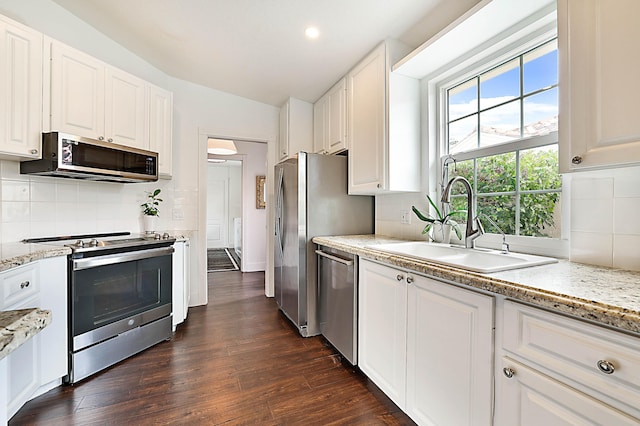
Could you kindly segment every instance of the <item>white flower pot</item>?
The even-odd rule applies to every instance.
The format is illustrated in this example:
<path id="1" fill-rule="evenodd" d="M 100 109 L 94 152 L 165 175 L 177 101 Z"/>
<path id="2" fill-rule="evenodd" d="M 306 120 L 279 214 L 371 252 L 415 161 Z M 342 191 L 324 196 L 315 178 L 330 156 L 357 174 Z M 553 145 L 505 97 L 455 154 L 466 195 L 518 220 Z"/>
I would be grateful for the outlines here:
<path id="1" fill-rule="evenodd" d="M 157 229 L 156 230 L 158 216 L 143 215 L 143 231 L 148 234 L 150 233 L 154 233 Z"/>
<path id="2" fill-rule="evenodd" d="M 447 244 L 450 242 L 451 232 L 451 225 L 448 224 L 434 223 L 431 230 L 431 238 L 434 242 Z"/>

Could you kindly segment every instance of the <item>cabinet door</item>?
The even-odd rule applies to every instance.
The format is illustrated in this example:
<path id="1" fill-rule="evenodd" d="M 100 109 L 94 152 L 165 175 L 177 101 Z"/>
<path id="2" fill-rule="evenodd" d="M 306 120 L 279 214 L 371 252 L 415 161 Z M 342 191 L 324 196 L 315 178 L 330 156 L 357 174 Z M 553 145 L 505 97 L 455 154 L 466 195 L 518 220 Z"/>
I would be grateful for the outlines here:
<path id="1" fill-rule="evenodd" d="M 159 174 L 168 177 L 172 175 L 172 126 L 173 100 L 172 93 L 155 86 L 150 86 L 149 93 L 149 149 L 159 153 Z"/>
<path id="2" fill-rule="evenodd" d="M 38 334 L 27 341 L 13 352 L 7 356 L 7 411 L 8 418 L 10 418 L 30 399 L 39 385 L 39 361 L 38 356 L 40 351 L 39 336 Z"/>
<path id="3" fill-rule="evenodd" d="M 289 110 L 290 106 L 288 101 L 281 107 L 279 115 L 279 128 L 278 151 L 278 157 L 277 157 L 279 161 L 283 160 L 287 158 L 289 154 Z"/>
<path id="4" fill-rule="evenodd" d="M 40 158 L 41 154 L 40 149 L 42 117 L 42 48 L 43 38 L 41 34 L 24 27 L 0 21 L 0 83 L 3 89 L 0 99 L 0 155 L 14 155 L 24 158 Z"/>
<path id="5" fill-rule="evenodd" d="M 325 95 L 316 102 L 313 107 L 313 153 L 323 154 L 328 153 L 328 137 L 326 129 L 328 104 L 328 97 Z"/>
<path id="6" fill-rule="evenodd" d="M 493 376 L 493 320 L 494 298 L 424 277 L 409 275 L 414 281 L 408 288 L 407 381 L 407 413 L 419 424 L 442 425 L 446 424 L 467 425 L 491 425 Z"/>
<path id="7" fill-rule="evenodd" d="M 113 68 L 107 68 L 105 84 L 105 139 L 110 142 L 142 149 L 149 149 L 146 88 L 144 81 L 136 77 Z"/>
<path id="8" fill-rule="evenodd" d="M 640 123 L 637 112 L 637 100 L 640 96 L 640 55 L 635 42 L 640 39 L 640 29 L 636 18 L 640 13 L 640 2 L 633 0 L 559 0 L 558 5 L 558 25 L 560 65 L 560 166 L 562 172 L 627 164 L 640 163 Z"/>
<path id="9" fill-rule="evenodd" d="M 96 139 L 104 138 L 104 116 L 105 94 L 104 79 L 105 68 L 103 63 L 83 53 L 55 41 L 51 47 L 51 126 L 53 130 Z"/>
<path id="10" fill-rule="evenodd" d="M 58 383 L 49 384 L 68 374 L 68 363 L 67 340 L 68 336 L 67 329 L 68 325 L 67 320 L 67 270 L 66 257 L 54 257 L 38 261 L 40 286 L 40 308 L 52 311 L 52 322 L 38 334 L 42 349 L 39 355 L 40 371 L 40 386 L 50 385 L 45 389 L 38 390 L 43 392 L 55 387 Z"/>
<path id="11" fill-rule="evenodd" d="M 630 417 L 597 400 L 579 392 L 534 370 L 507 358 L 503 358 L 498 375 L 501 392 L 496 403 L 496 425 L 503 425 L 507 426 L 516 425 L 564 425 L 568 426 L 579 425 L 638 425 L 638 420 Z"/>
<path id="12" fill-rule="evenodd" d="M 349 194 L 371 194 L 385 188 L 384 159 L 385 148 L 386 118 L 386 68 L 385 45 L 381 45 L 356 66 L 348 75 L 348 86 L 349 108 L 348 114 L 349 150 Z"/>
<path id="13" fill-rule="evenodd" d="M 346 79 L 343 78 L 340 82 L 333 87 L 328 93 L 328 116 L 326 120 L 326 128 L 328 148 L 329 153 L 333 154 L 347 149 L 346 130 Z"/>
<path id="14" fill-rule="evenodd" d="M 398 270 L 362 259 L 359 266 L 359 280 L 358 289 L 359 293 L 358 314 L 358 356 L 360 369 L 391 399 L 401 408 L 405 408 L 406 362 L 407 300 L 406 272 Z"/>

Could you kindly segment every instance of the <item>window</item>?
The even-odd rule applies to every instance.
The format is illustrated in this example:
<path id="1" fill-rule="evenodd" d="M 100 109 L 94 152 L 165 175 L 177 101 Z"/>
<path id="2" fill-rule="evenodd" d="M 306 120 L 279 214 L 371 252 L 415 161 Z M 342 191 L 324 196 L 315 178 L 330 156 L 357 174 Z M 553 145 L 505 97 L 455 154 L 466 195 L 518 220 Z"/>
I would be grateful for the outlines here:
<path id="1" fill-rule="evenodd" d="M 444 104 L 444 116 L 443 125 L 445 136 L 440 148 L 443 185 L 452 177 L 459 175 L 469 179 L 475 194 L 475 212 L 489 217 L 507 234 L 525 236 L 560 238 L 560 209 L 561 177 L 558 172 L 558 94 L 557 41 L 553 39 L 517 55 L 469 78 L 441 87 Z M 452 193 L 452 209 L 466 209 L 466 195 L 462 193 L 463 187 L 457 184 Z M 482 221 L 488 232 L 498 232 L 489 221 Z"/>

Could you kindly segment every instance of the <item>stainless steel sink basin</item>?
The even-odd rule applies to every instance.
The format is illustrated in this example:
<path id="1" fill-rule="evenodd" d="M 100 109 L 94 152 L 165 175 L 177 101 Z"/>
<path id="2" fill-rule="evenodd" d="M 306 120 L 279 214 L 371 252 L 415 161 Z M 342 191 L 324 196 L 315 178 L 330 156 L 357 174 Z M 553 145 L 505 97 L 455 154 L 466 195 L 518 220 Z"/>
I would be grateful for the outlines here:
<path id="1" fill-rule="evenodd" d="M 397 254 L 411 258 L 441 264 L 475 272 L 488 273 L 535 266 L 557 262 L 558 260 L 554 258 L 518 253 L 510 253 L 504 254 L 499 251 L 486 249 L 471 249 L 441 244 L 415 241 L 367 246 L 370 248 L 393 254 Z"/>

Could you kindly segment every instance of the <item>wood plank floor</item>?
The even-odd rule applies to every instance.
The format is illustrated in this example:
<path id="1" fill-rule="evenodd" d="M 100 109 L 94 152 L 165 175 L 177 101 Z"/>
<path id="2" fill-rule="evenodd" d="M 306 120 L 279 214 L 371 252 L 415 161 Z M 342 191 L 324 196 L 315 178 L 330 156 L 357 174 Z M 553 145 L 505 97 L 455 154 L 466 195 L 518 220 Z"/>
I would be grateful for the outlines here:
<path id="1" fill-rule="evenodd" d="M 240 425 L 247 424 L 272 425 L 410 425 L 415 424 L 358 371 L 341 363 L 340 356 L 319 337 L 301 338 L 283 315 L 277 310 L 275 301 L 264 296 L 264 273 L 218 272 L 209 274 L 209 306 L 190 308 L 187 321 L 179 326 L 172 340 L 159 344 L 104 371 L 74 386 L 59 387 L 27 403 L 10 421 L 9 425 L 174 424 Z"/>

